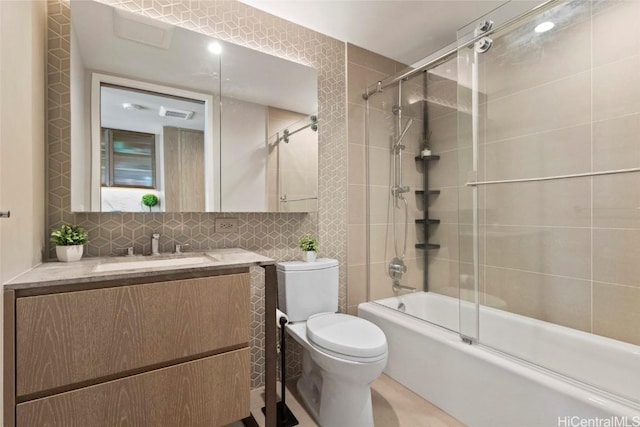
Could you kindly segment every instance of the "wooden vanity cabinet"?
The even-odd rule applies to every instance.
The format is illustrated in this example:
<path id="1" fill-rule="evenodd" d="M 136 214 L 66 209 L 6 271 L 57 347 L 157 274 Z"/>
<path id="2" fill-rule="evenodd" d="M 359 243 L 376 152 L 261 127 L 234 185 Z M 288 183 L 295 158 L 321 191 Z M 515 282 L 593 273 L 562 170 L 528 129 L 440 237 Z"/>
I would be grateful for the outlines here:
<path id="1" fill-rule="evenodd" d="M 192 278 L 185 278 L 119 286 L 106 284 L 97 288 L 54 292 L 50 289 L 42 295 L 5 294 L 5 311 L 8 307 L 6 298 L 13 299 L 13 313 L 5 313 L 5 334 L 13 332 L 15 348 L 4 353 L 13 367 L 13 408 L 9 414 L 5 398 L 5 425 L 28 426 L 75 426 L 84 427 L 126 425 L 135 426 L 219 426 L 247 417 L 249 413 L 249 347 L 250 279 L 248 270 L 240 272 L 236 269 L 230 274 Z"/>

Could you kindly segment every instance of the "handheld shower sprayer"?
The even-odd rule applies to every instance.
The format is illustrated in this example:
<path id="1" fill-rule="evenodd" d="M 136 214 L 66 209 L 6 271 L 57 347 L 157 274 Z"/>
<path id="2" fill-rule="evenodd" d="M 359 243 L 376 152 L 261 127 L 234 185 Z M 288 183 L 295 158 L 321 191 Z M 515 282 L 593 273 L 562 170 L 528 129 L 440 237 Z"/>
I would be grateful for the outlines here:
<path id="1" fill-rule="evenodd" d="M 413 123 L 413 119 L 409 118 L 406 124 L 399 137 L 394 146 L 395 151 L 396 150 L 400 149 L 404 149 L 405 147 L 402 143 L 409 129 Z"/>

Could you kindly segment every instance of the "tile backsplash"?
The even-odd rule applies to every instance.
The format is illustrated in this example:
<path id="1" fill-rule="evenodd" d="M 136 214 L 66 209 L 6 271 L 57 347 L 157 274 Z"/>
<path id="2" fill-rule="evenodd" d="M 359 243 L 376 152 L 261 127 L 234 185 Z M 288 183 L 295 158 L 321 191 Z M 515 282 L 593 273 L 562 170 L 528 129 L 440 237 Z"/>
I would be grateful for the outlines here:
<path id="1" fill-rule="evenodd" d="M 319 211 L 315 214 L 254 213 L 228 214 L 204 213 L 157 213 L 152 214 L 110 213 L 74 213 L 70 211 L 70 10 L 68 0 L 48 0 L 47 109 L 47 231 L 65 222 L 78 224 L 88 229 L 90 240 L 86 248 L 89 256 L 119 255 L 121 248 L 133 245 L 137 252 L 149 253 L 151 233 L 161 233 L 160 251 L 171 251 L 175 243 L 190 244 L 193 250 L 210 248 L 237 247 L 255 251 L 278 260 L 298 258 L 297 237 L 305 232 L 317 233 L 321 244 L 320 255 L 338 259 L 342 266 L 340 276 L 340 308 L 346 310 L 346 219 L 347 173 L 345 53 L 344 43 L 324 35 L 268 14 L 236 1 L 188 1 L 167 3 L 138 0 L 104 0 L 105 3 L 182 27 L 313 67 L 318 68 L 319 133 Z M 263 310 L 264 276 L 258 268 L 252 271 L 252 387 L 262 386 L 264 357 L 262 353 L 264 314 Z M 222 216 L 239 218 L 238 233 L 215 233 L 215 219 Z M 294 373 L 300 368 L 299 348 L 294 348 L 291 365 Z M 54 248 L 50 245 L 44 258 L 55 258 Z"/>

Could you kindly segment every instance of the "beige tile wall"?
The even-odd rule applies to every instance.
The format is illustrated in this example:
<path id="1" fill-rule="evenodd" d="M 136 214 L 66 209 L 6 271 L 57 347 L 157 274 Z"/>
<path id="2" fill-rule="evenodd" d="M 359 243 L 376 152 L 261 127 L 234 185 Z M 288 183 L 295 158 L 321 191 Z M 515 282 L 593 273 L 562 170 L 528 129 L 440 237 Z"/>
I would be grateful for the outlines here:
<path id="1" fill-rule="evenodd" d="M 170 251 L 174 242 L 190 243 L 193 249 L 239 247 L 256 251 L 279 260 L 298 258 L 297 239 L 304 232 L 318 233 L 321 245 L 320 255 L 338 259 L 342 267 L 340 275 L 340 308 L 346 311 L 346 276 L 347 212 L 345 202 L 347 194 L 347 155 L 345 92 L 345 43 L 260 11 L 237 1 L 174 1 L 170 3 L 139 0 L 102 0 L 106 3 L 215 37 L 317 68 L 319 72 L 319 212 L 315 214 L 236 214 L 188 213 L 144 214 L 90 213 L 77 214 L 70 212 L 70 172 L 69 49 L 70 17 L 68 0 L 48 0 L 48 48 L 47 65 L 48 99 L 47 230 L 65 222 L 75 223 L 87 228 L 90 238 L 86 251 L 91 256 L 116 254 L 118 248 L 135 245 L 137 251 L 148 251 L 151 232 L 161 232 L 161 251 Z M 263 383 L 264 358 L 262 354 L 264 314 L 263 310 L 264 276 L 259 268 L 252 271 L 252 384 L 255 388 Z M 238 217 L 239 233 L 219 234 L 214 233 L 214 219 L 221 216 Z M 292 374 L 300 371 L 300 353 L 298 348 L 289 346 L 293 353 L 289 360 Z M 54 255 L 50 246 L 48 253 L 52 259 Z"/>
<path id="2" fill-rule="evenodd" d="M 480 58 L 481 105 L 479 179 L 500 180 L 640 167 L 640 31 L 634 23 L 640 16 L 640 2 L 597 2 L 560 3 L 561 12 L 548 11 L 545 17 L 559 23 L 553 31 L 533 36 L 533 21 L 522 26 L 520 31 L 494 35 L 494 47 Z M 640 208 L 640 173 L 487 187 L 480 189 L 480 271 L 481 303 L 569 327 L 639 344 L 640 298 Z M 363 147 L 364 129 L 362 89 L 394 71 L 392 61 L 348 45 L 349 179 L 349 310 L 354 311 L 359 302 L 392 295 L 385 263 L 390 256 L 388 205 L 389 194 L 390 136 L 394 131 L 394 91 L 390 89 L 370 99 L 370 241 L 366 242 Z M 441 224 L 433 227 L 431 241 L 442 245 L 438 251 L 429 251 L 429 290 L 457 296 L 459 283 L 471 284 L 471 203 L 467 197 L 459 198 L 460 185 L 467 181 L 466 167 L 471 161 L 469 116 L 456 112 L 456 84 L 446 77 L 457 74 L 455 59 L 430 73 L 427 82 L 431 150 L 442 158 L 429 166 L 430 187 L 442 192 L 429 200 L 430 217 L 441 219 Z M 421 254 L 409 251 L 407 280 L 412 284 L 421 285 Z M 371 254 L 370 293 L 359 283 L 366 279 L 366 245 Z M 421 174 L 407 161 L 408 180 L 415 180 Z M 412 225 L 410 245 L 419 240 L 420 229 Z M 421 216 L 421 206 L 412 201 L 411 216 Z M 571 19 L 560 19 L 560 13 L 567 17 L 567 6 L 572 10 Z M 417 179 L 408 185 L 422 188 Z M 415 144 L 407 152 L 417 151 Z"/>
<path id="3" fill-rule="evenodd" d="M 405 67 L 390 59 L 347 43 L 347 68 L 348 158 L 348 311 L 352 314 L 356 312 L 358 304 L 367 300 L 367 271 L 366 258 L 368 241 L 367 236 L 366 211 L 367 206 L 366 185 L 365 122 L 365 102 L 362 97 L 365 87 Z M 370 154 L 372 163 L 377 166 L 371 173 L 371 202 L 376 208 L 371 210 L 371 242 L 381 242 L 372 245 L 371 257 L 375 260 L 373 276 L 386 277 L 386 272 L 382 272 L 380 262 L 385 256 L 379 252 L 381 247 L 384 253 L 388 188 L 389 162 L 389 140 L 374 137 Z M 389 91 L 378 95 L 370 100 L 372 133 L 390 137 L 393 133 L 393 127 L 391 109 L 393 102 L 393 92 Z"/>
<path id="4" fill-rule="evenodd" d="M 460 153 L 458 144 L 457 115 L 457 58 L 453 57 L 428 73 L 427 85 L 429 144 L 432 153 L 440 156 L 440 160 L 429 162 L 429 188 L 441 191 L 439 195 L 429 196 L 428 217 L 442 221 L 439 225 L 430 227 L 431 235 L 430 242 L 441 245 L 439 249 L 428 251 L 428 287 L 429 291 L 457 297 L 460 272 L 459 259 L 460 259 L 458 199 L 458 157 Z"/>
<path id="5" fill-rule="evenodd" d="M 572 19 L 564 19 L 568 2 L 548 12 L 545 18 L 559 24 L 551 31 L 535 36 L 532 21 L 507 34 L 495 34 L 493 48 L 480 57 L 480 80 L 487 102 L 482 106 L 481 163 L 485 178 L 491 180 L 535 177 L 640 167 L 640 34 L 636 24 L 640 14 L 640 2 L 572 2 Z M 484 302 L 512 312 L 640 345 L 640 296 L 640 248 L 640 173 L 619 175 L 488 186 L 481 191 L 481 279 Z"/>
<path id="6" fill-rule="evenodd" d="M 348 45 L 347 62 L 348 71 L 349 157 L 349 247 L 348 251 L 349 267 L 348 308 L 353 313 L 360 302 L 392 296 L 391 280 L 387 273 L 388 262 L 395 255 L 390 213 L 391 143 L 397 124 L 392 109 L 397 102 L 397 87 L 392 87 L 370 98 L 369 161 L 370 178 L 369 197 L 369 241 L 367 241 L 365 171 L 366 166 L 365 135 L 365 103 L 361 96 L 365 88 L 388 75 L 406 69 L 404 65 L 352 45 Z M 423 241 L 424 226 L 415 224 L 415 219 L 424 218 L 424 201 L 413 191 L 423 189 L 424 173 L 422 163 L 414 161 L 420 152 L 424 122 L 424 86 L 427 85 L 427 104 L 432 153 L 441 155 L 441 161 L 429 163 L 430 188 L 440 189 L 442 194 L 428 198 L 430 217 L 440 219 L 442 224 L 429 226 L 430 241 L 442 245 L 438 251 L 429 251 L 429 288 L 437 292 L 457 294 L 458 278 L 458 258 L 457 131 L 456 108 L 457 86 L 455 80 L 457 59 L 453 58 L 426 77 L 420 74 L 403 85 L 404 125 L 410 116 L 414 121 L 405 139 L 406 149 L 403 154 L 403 180 L 412 190 L 406 195 L 409 205 L 409 216 L 407 250 L 405 261 L 408 269 L 402 283 L 422 290 L 424 281 L 424 251 L 415 249 L 415 244 Z M 404 211 L 397 210 L 399 240 L 404 236 Z M 370 249 L 369 294 L 365 284 L 367 276 L 366 255 L 367 245 Z"/>

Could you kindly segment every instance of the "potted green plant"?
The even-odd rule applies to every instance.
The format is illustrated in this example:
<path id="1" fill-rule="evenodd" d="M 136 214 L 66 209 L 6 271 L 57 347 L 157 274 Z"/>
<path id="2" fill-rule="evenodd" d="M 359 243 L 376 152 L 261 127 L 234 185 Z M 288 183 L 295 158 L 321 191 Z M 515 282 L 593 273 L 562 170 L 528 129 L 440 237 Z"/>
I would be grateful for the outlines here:
<path id="1" fill-rule="evenodd" d="M 309 233 L 305 233 L 299 240 L 299 246 L 304 254 L 304 260 L 307 262 L 313 262 L 316 260 L 318 247 L 318 241 L 316 237 Z"/>
<path id="2" fill-rule="evenodd" d="M 85 229 L 78 226 L 66 224 L 62 224 L 60 227 L 52 231 L 50 237 L 51 242 L 56 244 L 56 254 L 59 261 L 66 262 L 78 261 L 82 258 L 84 245 L 88 239 L 88 235 Z"/>
<path id="3" fill-rule="evenodd" d="M 142 201 L 143 205 L 149 207 L 149 211 L 151 212 L 153 207 L 159 204 L 159 199 L 155 194 L 149 193 L 148 194 L 144 194 L 142 197 Z"/>

